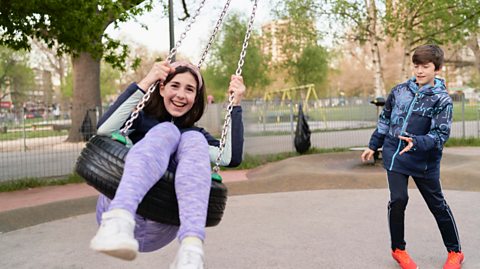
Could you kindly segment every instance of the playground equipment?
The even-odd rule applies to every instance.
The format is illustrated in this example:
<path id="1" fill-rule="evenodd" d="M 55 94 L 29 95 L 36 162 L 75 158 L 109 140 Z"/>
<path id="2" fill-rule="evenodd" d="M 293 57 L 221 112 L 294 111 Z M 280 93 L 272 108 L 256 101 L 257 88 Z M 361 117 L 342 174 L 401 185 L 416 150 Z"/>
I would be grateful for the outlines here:
<path id="1" fill-rule="evenodd" d="M 277 90 L 269 90 L 265 92 L 264 97 L 265 102 L 274 102 L 279 101 L 278 106 L 278 110 L 272 110 L 267 114 L 261 115 L 260 120 L 261 122 L 265 122 L 270 118 L 274 118 L 274 121 L 278 123 L 285 119 L 289 120 L 293 120 L 290 114 L 293 113 L 290 111 L 298 110 L 298 104 L 302 104 L 305 111 L 307 114 L 310 107 L 310 104 L 319 101 L 318 95 L 317 95 L 314 84 L 308 84 L 304 85 L 288 88 Z M 320 108 L 321 116 L 326 125 L 326 118 L 325 111 Z M 294 109 L 286 110 L 284 108 L 293 104 L 295 107 Z"/>
<path id="2" fill-rule="evenodd" d="M 286 105 L 286 101 L 293 100 L 299 101 L 304 104 L 305 110 L 308 106 L 309 101 L 313 98 L 314 102 L 319 100 L 317 94 L 315 90 L 315 84 L 308 84 L 306 85 L 277 90 L 269 90 L 265 92 L 264 97 L 264 101 L 273 101 L 278 99 L 276 99 L 280 94 L 280 105 Z"/>

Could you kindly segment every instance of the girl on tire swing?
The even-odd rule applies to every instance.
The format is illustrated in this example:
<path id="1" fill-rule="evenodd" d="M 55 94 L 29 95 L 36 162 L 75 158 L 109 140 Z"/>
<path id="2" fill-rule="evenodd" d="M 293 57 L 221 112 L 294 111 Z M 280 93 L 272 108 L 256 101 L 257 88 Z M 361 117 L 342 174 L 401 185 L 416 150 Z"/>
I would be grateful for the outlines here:
<path id="1" fill-rule="evenodd" d="M 155 64 L 146 76 L 137 84 L 133 82 L 100 119 L 98 131 L 98 135 L 109 135 L 119 130 L 129 117 L 132 110 L 143 96 L 146 89 L 157 81 L 161 82 L 132 126 L 133 131 L 128 135 L 133 144 L 127 155 L 123 174 L 115 196 L 111 201 L 101 193 L 97 203 L 97 221 L 100 225 L 97 233 L 90 243 L 91 249 L 125 260 L 133 260 L 139 252 L 148 252 L 160 249 L 178 237 L 180 246 L 175 259 L 169 268 L 203 268 L 204 263 L 203 244 L 205 237 L 205 227 L 211 182 L 210 161 L 218 155 L 218 141 L 201 128 L 195 127 L 194 123 L 200 119 L 204 111 L 206 98 L 204 81 L 197 67 L 187 62 L 177 62 L 170 64 L 162 62 Z M 166 171 L 168 166 L 169 171 L 175 171 L 175 190 L 178 201 L 180 226 L 167 225 L 149 220 L 136 214 L 137 207 L 145 195 Z M 243 128 L 240 103 L 245 90 L 242 76 L 232 76 L 228 90 L 228 94 L 234 93 L 231 128 L 229 131 L 221 164 L 225 166 L 235 166 L 240 164 L 242 158 L 243 142 Z"/>

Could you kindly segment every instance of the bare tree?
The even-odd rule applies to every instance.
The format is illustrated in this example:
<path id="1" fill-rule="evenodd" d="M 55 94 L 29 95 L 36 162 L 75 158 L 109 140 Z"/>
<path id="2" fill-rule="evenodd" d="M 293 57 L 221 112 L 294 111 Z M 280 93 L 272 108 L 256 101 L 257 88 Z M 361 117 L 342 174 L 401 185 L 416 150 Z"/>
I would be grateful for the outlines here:
<path id="1" fill-rule="evenodd" d="M 365 0 L 365 4 L 367 8 L 367 27 L 368 39 L 371 46 L 372 60 L 374 72 L 374 89 L 375 97 L 386 96 L 386 93 L 384 83 L 380 53 L 380 50 L 378 42 L 377 17 L 377 9 L 375 4 L 375 0 Z"/>
<path id="2" fill-rule="evenodd" d="M 66 82 L 66 78 L 69 67 L 71 64 L 67 55 L 63 54 L 58 54 L 58 45 L 56 45 L 51 48 L 48 47 L 48 45 L 41 41 L 36 39 L 32 39 L 32 51 L 40 53 L 40 57 L 38 65 L 40 65 L 42 69 L 47 69 L 52 72 L 56 79 L 58 79 L 59 85 L 54 94 L 61 99 L 56 101 L 61 103 L 64 109 L 70 106 L 70 100 L 61 94 L 63 92 Z"/>
<path id="3" fill-rule="evenodd" d="M 468 39 L 467 45 L 472 51 L 474 53 L 475 59 L 475 64 L 476 68 L 480 74 L 480 37 L 479 33 L 473 33 L 469 40 Z"/>
<path id="4" fill-rule="evenodd" d="M 373 87 L 374 95 L 377 97 L 386 95 L 383 76 L 380 47 L 379 42 L 383 42 L 378 25 L 379 21 L 378 16 L 378 11 L 375 0 L 354 1 L 342 0 L 326 0 L 331 6 L 331 10 L 327 11 L 335 22 L 343 24 L 347 30 L 341 38 L 356 42 L 360 46 L 370 48 L 370 58 L 373 74 Z"/>

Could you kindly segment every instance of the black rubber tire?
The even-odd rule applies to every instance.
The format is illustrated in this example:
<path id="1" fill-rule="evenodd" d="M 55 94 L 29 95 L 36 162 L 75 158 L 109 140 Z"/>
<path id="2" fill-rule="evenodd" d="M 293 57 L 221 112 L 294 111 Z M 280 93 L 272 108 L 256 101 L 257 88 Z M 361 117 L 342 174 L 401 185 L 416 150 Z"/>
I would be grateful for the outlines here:
<path id="1" fill-rule="evenodd" d="M 125 158 L 129 149 L 122 144 L 108 137 L 102 136 L 93 136 L 82 151 L 77 161 L 75 170 L 90 185 L 106 196 L 112 199 L 120 182 L 124 167 Z M 174 225 L 180 225 L 177 200 L 174 187 L 174 174 L 168 170 L 163 177 L 152 188 L 143 199 L 138 208 L 137 213 L 148 219 L 162 223 Z M 226 204 L 227 196 L 227 188 L 223 183 L 212 180 L 209 201 L 206 225 L 207 227 L 216 226 L 222 219 Z"/>

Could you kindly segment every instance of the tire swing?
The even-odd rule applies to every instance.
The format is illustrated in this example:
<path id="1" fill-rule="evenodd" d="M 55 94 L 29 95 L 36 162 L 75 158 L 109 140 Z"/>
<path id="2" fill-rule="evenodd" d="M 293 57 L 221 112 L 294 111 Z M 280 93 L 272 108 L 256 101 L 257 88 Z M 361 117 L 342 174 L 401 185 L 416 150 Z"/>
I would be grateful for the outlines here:
<path id="1" fill-rule="evenodd" d="M 159 82 L 157 80 L 147 91 L 132 113 L 124 128 L 116 136 L 109 137 L 96 135 L 90 139 L 77 160 L 75 170 L 90 185 L 110 199 L 114 197 L 123 173 L 125 159 L 129 149 L 126 145 L 126 136 L 127 132 L 150 97 Z M 138 207 L 137 213 L 146 218 L 161 223 L 173 225 L 180 225 L 177 199 L 174 184 L 175 173 L 167 170 L 160 180 L 149 190 Z M 207 227 L 215 226 L 221 221 L 226 206 L 227 194 L 227 189 L 218 173 L 220 161 L 224 150 L 228 128 L 230 124 L 234 97 L 230 95 L 221 135 L 218 154 L 213 170 L 206 224 Z M 253 25 L 258 0 L 255 0 L 246 34 L 244 40 L 236 72 L 237 76 L 241 75 L 247 48 Z M 217 22 L 213 32 L 197 66 L 199 70 L 204 61 L 207 53 L 210 48 L 223 20 L 231 0 L 228 0 Z M 167 60 L 170 64 L 183 39 L 198 15 L 206 0 L 203 0 L 175 45 L 170 52 Z"/>

